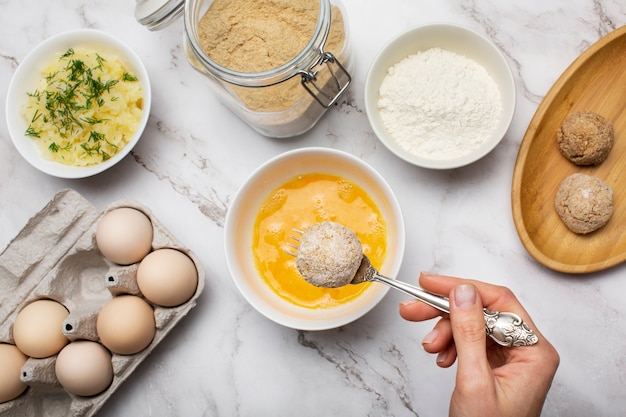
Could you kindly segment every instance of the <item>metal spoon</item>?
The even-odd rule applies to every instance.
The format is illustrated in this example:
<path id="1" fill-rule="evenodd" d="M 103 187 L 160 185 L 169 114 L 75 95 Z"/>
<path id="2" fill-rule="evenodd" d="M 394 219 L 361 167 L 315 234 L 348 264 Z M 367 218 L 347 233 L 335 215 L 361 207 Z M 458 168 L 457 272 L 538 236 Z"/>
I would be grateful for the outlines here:
<path id="1" fill-rule="evenodd" d="M 534 332 L 523 321 L 518 315 L 510 312 L 501 312 L 491 311 L 484 309 L 485 328 L 487 335 L 491 337 L 495 342 L 502 346 L 510 347 L 517 346 L 528 346 L 533 345 L 538 342 L 538 338 Z M 449 302 L 448 298 L 430 293 L 418 287 L 399 281 L 388 278 L 380 274 L 371 264 L 367 256 L 363 255 L 362 262 L 353 279 L 350 284 L 359 284 L 365 282 L 380 282 L 404 293 L 414 297 L 423 302 L 443 312 L 449 313 Z"/>

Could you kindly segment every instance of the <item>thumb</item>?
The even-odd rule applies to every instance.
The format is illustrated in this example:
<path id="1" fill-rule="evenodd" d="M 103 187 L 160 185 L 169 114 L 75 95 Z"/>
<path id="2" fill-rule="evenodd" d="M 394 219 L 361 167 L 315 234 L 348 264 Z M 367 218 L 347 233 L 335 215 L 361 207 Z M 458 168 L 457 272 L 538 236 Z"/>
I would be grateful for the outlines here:
<path id="1" fill-rule="evenodd" d="M 454 288 L 450 295 L 450 321 L 458 359 L 457 374 L 457 386 L 473 386 L 471 382 L 486 375 L 490 370 L 486 352 L 486 335 L 482 301 L 476 287 L 470 284 L 463 284 Z"/>

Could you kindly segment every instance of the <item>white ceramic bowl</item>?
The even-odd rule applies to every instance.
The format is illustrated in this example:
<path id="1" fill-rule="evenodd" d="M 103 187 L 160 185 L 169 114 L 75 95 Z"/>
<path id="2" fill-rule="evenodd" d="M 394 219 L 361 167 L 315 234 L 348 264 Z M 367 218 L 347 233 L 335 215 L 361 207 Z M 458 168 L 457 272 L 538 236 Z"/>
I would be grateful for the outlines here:
<path id="1" fill-rule="evenodd" d="M 372 129 L 384 145 L 393 153 L 404 160 L 418 166 L 434 169 L 447 169 L 461 167 L 477 161 L 493 150 L 502 139 L 510 126 L 514 114 L 516 101 L 516 91 L 513 75 L 504 57 L 498 49 L 489 39 L 470 29 L 452 24 L 437 23 L 415 27 L 391 40 L 377 55 L 368 72 L 365 87 L 365 107 Z M 432 48 L 439 48 L 459 54 L 473 60 L 485 68 L 498 87 L 501 94 L 502 116 L 493 134 L 476 149 L 464 155 L 451 159 L 434 159 L 414 154 L 401 147 L 389 134 L 382 121 L 378 107 L 379 90 L 389 68 L 409 56 Z"/>
<path id="2" fill-rule="evenodd" d="M 269 194 L 296 175 L 310 173 L 325 173 L 350 179 L 365 190 L 377 205 L 387 224 L 387 256 L 380 272 L 392 278 L 397 275 L 403 258 L 405 242 L 404 221 L 398 202 L 387 182 L 371 167 L 356 157 L 344 152 L 325 148 L 304 148 L 282 154 L 270 160 L 255 170 L 238 191 L 228 211 L 225 224 L 225 255 L 232 279 L 243 296 L 257 311 L 277 323 L 287 327 L 303 330 L 321 330 L 339 327 L 358 319 L 372 309 L 387 293 L 388 287 L 376 283 L 352 302 L 328 309 L 311 309 L 295 305 L 279 297 L 264 281 L 255 267 L 252 252 L 253 227 L 259 208 Z"/>
<path id="3" fill-rule="evenodd" d="M 83 178 L 97 174 L 116 164 L 128 154 L 136 144 L 141 136 L 148 120 L 151 104 L 151 90 L 148 74 L 142 62 L 135 52 L 118 39 L 111 35 L 101 31 L 89 29 L 81 29 L 65 32 L 51 37 L 40 44 L 25 57 L 18 67 L 9 86 L 6 102 L 6 114 L 8 129 L 13 142 L 19 152 L 31 165 L 45 173 L 59 178 Z M 86 167 L 69 166 L 49 160 L 42 156 L 38 146 L 32 138 L 25 135 L 28 124 L 22 113 L 25 103 L 28 99 L 27 92 L 35 91 L 42 76 L 42 69 L 51 63 L 70 48 L 76 49 L 82 47 L 99 52 L 101 56 L 116 55 L 130 72 L 138 78 L 143 90 L 143 112 L 139 127 L 128 144 L 115 155 L 102 163 Z"/>

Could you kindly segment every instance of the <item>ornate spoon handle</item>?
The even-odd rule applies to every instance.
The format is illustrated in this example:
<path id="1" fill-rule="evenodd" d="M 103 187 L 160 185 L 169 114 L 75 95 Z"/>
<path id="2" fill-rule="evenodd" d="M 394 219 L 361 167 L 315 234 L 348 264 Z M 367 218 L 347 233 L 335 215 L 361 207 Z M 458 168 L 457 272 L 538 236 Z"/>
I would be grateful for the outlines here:
<path id="1" fill-rule="evenodd" d="M 502 346 L 512 347 L 517 346 L 528 346 L 533 345 L 538 342 L 538 338 L 534 332 L 523 321 L 518 315 L 508 312 L 494 312 L 484 309 L 485 328 L 487 335 L 491 337 L 495 342 Z M 370 275 L 368 280 L 377 281 L 385 284 L 404 293 L 414 297 L 427 304 L 444 312 L 449 313 L 449 300 L 445 297 L 430 293 L 422 289 L 403 282 L 390 279 L 375 272 Z"/>

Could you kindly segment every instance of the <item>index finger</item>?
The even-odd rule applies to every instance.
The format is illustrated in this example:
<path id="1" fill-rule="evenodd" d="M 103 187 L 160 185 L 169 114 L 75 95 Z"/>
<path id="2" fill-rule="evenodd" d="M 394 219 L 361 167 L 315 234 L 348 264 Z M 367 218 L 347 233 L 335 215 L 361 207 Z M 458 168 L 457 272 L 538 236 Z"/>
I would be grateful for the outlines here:
<path id="1" fill-rule="evenodd" d="M 490 284 L 484 282 L 471 279 L 460 278 L 449 276 L 439 275 L 428 273 L 421 273 L 419 280 L 420 286 L 427 291 L 442 295 L 447 297 L 451 290 L 458 285 L 465 283 L 469 283 L 475 286 L 479 292 L 485 308 L 489 310 L 502 312 L 507 311 L 517 314 L 528 324 L 534 327 L 534 323 L 525 309 L 511 290 L 506 287 Z"/>
<path id="2" fill-rule="evenodd" d="M 472 284 L 479 290 L 484 304 L 491 305 L 496 303 L 500 304 L 504 302 L 514 302 L 519 305 L 519 301 L 515 297 L 511 297 L 510 291 L 506 287 L 490 284 L 480 281 L 469 279 L 421 272 L 419 279 L 419 283 L 422 288 L 430 292 L 447 297 L 453 288 L 461 284 Z"/>

